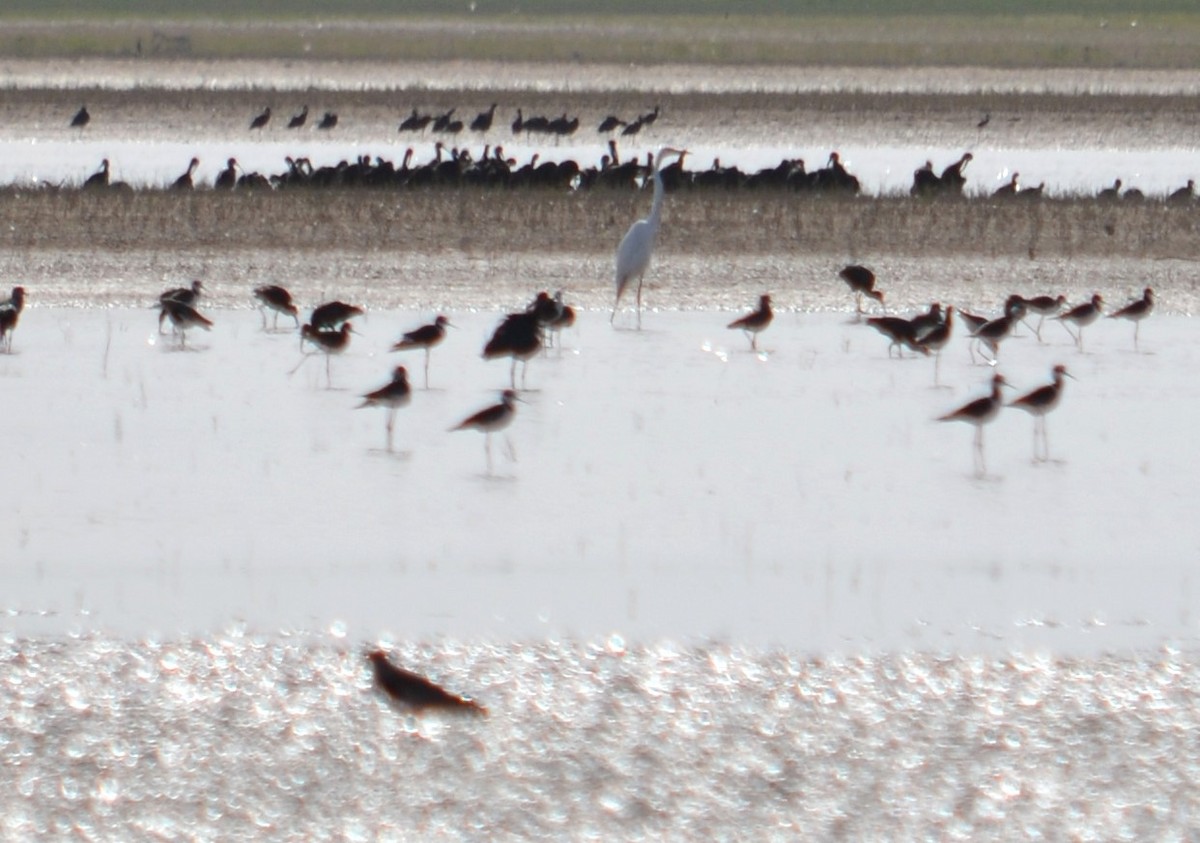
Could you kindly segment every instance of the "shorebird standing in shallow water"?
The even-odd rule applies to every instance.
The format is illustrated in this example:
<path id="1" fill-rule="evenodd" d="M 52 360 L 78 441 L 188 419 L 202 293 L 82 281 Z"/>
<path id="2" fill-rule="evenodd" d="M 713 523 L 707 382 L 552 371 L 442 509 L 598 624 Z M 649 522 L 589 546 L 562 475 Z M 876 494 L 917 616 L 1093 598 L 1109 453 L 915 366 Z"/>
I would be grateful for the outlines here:
<path id="1" fill-rule="evenodd" d="M 489 476 L 494 472 L 490 445 L 492 433 L 503 430 L 509 426 L 515 416 L 515 403 L 518 399 L 516 393 L 512 388 L 502 391 L 500 403 L 488 407 L 472 415 L 455 426 L 450 428 L 451 432 L 462 430 L 476 430 L 485 433 L 485 449 Z M 510 440 L 506 437 L 507 449 L 511 459 L 515 459 L 515 451 Z"/>
<path id="2" fill-rule="evenodd" d="M 1138 335 L 1141 321 L 1150 315 L 1154 304 L 1154 293 L 1152 287 L 1145 287 L 1142 298 L 1133 301 L 1108 316 L 1108 318 L 1117 318 L 1133 321 L 1135 325 L 1134 342 L 1135 351 L 1138 351 Z"/>
<path id="3" fill-rule="evenodd" d="M 740 329 L 750 338 L 752 351 L 757 351 L 757 335 L 771 324 L 773 317 L 770 295 L 764 294 L 760 297 L 758 309 L 728 324 L 727 329 Z"/>
<path id="4" fill-rule="evenodd" d="M 561 355 L 561 334 L 563 330 L 573 327 L 577 316 L 574 308 L 564 302 L 564 293 L 561 289 L 556 291 L 553 300 L 555 310 L 550 319 L 545 322 L 550 332 L 549 337 L 549 345 L 557 345 Z"/>
<path id="5" fill-rule="evenodd" d="M 1083 339 L 1083 328 L 1095 322 L 1101 314 L 1103 299 L 1100 293 L 1095 293 L 1088 302 L 1078 305 L 1059 315 L 1054 318 L 1060 321 L 1064 328 L 1070 334 L 1081 352 L 1084 350 Z M 1074 324 L 1077 329 L 1077 333 L 1070 328 L 1068 324 Z"/>
<path id="6" fill-rule="evenodd" d="M 393 449 L 393 431 L 396 412 L 399 408 L 406 406 L 411 402 L 411 390 L 407 378 L 407 369 L 403 366 L 397 366 L 393 371 L 392 379 L 388 384 L 362 396 L 363 401 L 357 408 L 374 407 L 387 407 L 386 426 L 387 449 L 390 453 Z"/>
<path id="7" fill-rule="evenodd" d="M 12 347 L 12 336 L 24 306 L 25 291 L 22 286 L 15 286 L 12 290 L 11 299 L 0 303 L 0 346 L 3 346 L 6 352 L 11 353 Z"/>
<path id="8" fill-rule="evenodd" d="M 839 271 L 839 276 L 844 280 L 856 297 L 856 315 L 861 316 L 864 312 L 862 305 L 862 299 L 864 295 L 879 302 L 882 308 L 884 301 L 884 293 L 875 288 L 876 278 L 873 272 L 865 266 L 857 265 L 848 265 Z"/>
<path id="9" fill-rule="evenodd" d="M 1043 295 L 1030 298 L 1025 298 L 1015 294 L 1009 297 L 1009 301 L 1020 301 L 1024 306 L 1027 313 L 1034 313 L 1040 317 L 1036 327 L 1031 327 L 1040 343 L 1042 340 L 1040 332 L 1044 321 L 1047 316 L 1053 316 L 1060 312 L 1066 303 L 1066 297 L 1062 295 L 1055 296 Z"/>
<path id="10" fill-rule="evenodd" d="M 367 654 L 373 666 L 375 683 L 390 699 L 412 710 L 418 714 L 428 709 L 437 709 L 487 715 L 487 709 L 475 701 L 450 693 L 424 677 L 393 665 L 382 651 L 375 650 Z"/>
<path id="11" fill-rule="evenodd" d="M 162 302 L 160 313 L 160 334 L 161 332 L 161 323 L 164 318 L 169 318 L 174 330 L 178 332 L 180 340 L 180 348 L 186 348 L 186 331 L 196 326 L 210 332 L 213 322 L 204 316 L 190 304 L 181 300 L 168 299 Z"/>
<path id="12" fill-rule="evenodd" d="M 266 318 L 265 314 L 267 309 L 274 311 L 273 329 L 277 329 L 278 318 L 281 313 L 290 316 L 294 319 L 296 327 L 300 327 L 298 315 L 298 309 L 289 291 L 284 287 L 277 285 L 267 285 L 254 288 L 253 294 L 258 301 L 263 323 L 263 329 L 266 330 Z"/>
<path id="13" fill-rule="evenodd" d="M 512 389 L 516 389 L 515 374 L 517 361 L 522 361 L 522 389 L 524 389 L 527 364 L 543 347 L 543 327 L 545 314 L 536 308 L 525 312 L 509 314 L 496 329 L 484 349 L 482 357 L 489 360 L 499 357 L 509 356 L 512 360 L 510 375 L 510 384 Z"/>
<path id="14" fill-rule="evenodd" d="M 174 302 L 194 308 L 203 291 L 203 286 L 201 280 L 194 280 L 189 287 L 175 288 L 164 291 L 159 297 L 160 312 L 159 317 L 159 333 L 163 334 L 162 327 L 170 315 L 167 309 L 167 304 Z"/>
<path id="15" fill-rule="evenodd" d="M 1000 343 L 1011 334 L 1016 322 L 1023 317 L 1025 310 L 1024 306 L 1019 297 L 1013 296 L 1006 302 L 1004 315 L 989 321 L 974 329 L 970 335 L 988 364 L 993 366 L 997 364 Z M 990 352 L 990 356 L 983 355 L 984 347 Z M 972 360 L 974 355 L 972 350 Z"/>
<path id="16" fill-rule="evenodd" d="M 1059 405 L 1061 400 L 1064 382 L 1064 377 L 1072 377 L 1063 365 L 1056 365 L 1052 371 L 1052 383 L 1038 388 L 1012 402 L 1008 406 L 1026 411 L 1034 416 L 1034 461 L 1049 461 L 1048 441 L 1046 431 L 1045 416 Z M 1039 453 L 1039 440 L 1042 447 Z"/>
<path id="17" fill-rule="evenodd" d="M 432 323 L 424 325 L 412 331 L 404 333 L 399 341 L 392 345 L 390 351 L 401 351 L 418 348 L 423 349 L 425 353 L 424 372 L 425 388 L 429 389 L 429 365 L 431 349 L 443 341 L 446 327 L 453 327 L 445 315 L 438 315 Z"/>
<path id="18" fill-rule="evenodd" d="M 332 388 L 330 365 L 330 358 L 335 354 L 341 354 L 347 349 L 353 328 L 349 322 L 343 322 L 338 330 L 322 330 L 315 328 L 310 324 L 303 325 L 301 329 L 301 346 L 307 341 L 315 346 L 318 352 L 324 352 L 326 359 L 327 387 Z M 308 359 L 307 353 L 292 371 L 293 374 L 304 361 Z"/>
<path id="19" fill-rule="evenodd" d="M 975 426 L 974 453 L 976 476 L 983 477 L 986 473 L 983 440 L 983 426 L 996 418 L 1002 405 L 1001 390 L 1006 384 L 1004 377 L 998 373 L 993 376 L 991 393 L 987 396 L 976 399 L 949 413 L 939 417 L 937 421 L 962 421 Z"/>
<path id="20" fill-rule="evenodd" d="M 934 387 L 939 386 L 940 357 L 942 350 L 948 343 L 952 335 L 954 306 L 947 306 L 944 311 L 944 320 L 922 334 L 916 342 L 928 351 L 934 352 L 935 360 Z"/>
<path id="21" fill-rule="evenodd" d="M 312 327 L 318 330 L 328 330 L 337 328 L 343 323 L 353 318 L 364 315 L 364 310 L 359 307 L 335 300 L 321 305 L 313 310 L 309 322 Z"/>

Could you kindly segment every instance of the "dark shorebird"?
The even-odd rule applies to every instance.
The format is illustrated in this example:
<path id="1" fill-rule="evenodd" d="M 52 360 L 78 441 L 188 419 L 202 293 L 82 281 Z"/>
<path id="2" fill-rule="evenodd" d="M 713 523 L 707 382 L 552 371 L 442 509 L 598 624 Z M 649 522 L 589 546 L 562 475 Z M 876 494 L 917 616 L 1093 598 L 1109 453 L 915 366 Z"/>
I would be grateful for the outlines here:
<path id="1" fill-rule="evenodd" d="M 485 111 L 478 113 L 469 126 L 471 130 L 483 133 L 491 129 L 497 105 L 496 103 L 491 103 L 490 108 Z"/>
<path id="2" fill-rule="evenodd" d="M 878 331 L 890 340 L 888 354 L 891 358 L 893 347 L 897 352 L 898 356 L 903 356 L 901 348 L 906 347 L 916 352 L 927 355 L 929 351 L 919 343 L 916 334 L 916 329 L 911 320 L 900 317 L 884 316 L 867 318 L 867 325 Z"/>
<path id="3" fill-rule="evenodd" d="M 306 123 L 309 111 L 309 105 L 304 105 L 301 111 L 291 117 L 287 125 L 287 129 L 294 129 L 303 127 Z"/>
<path id="4" fill-rule="evenodd" d="M 161 303 L 160 318 L 160 333 L 162 319 L 167 318 L 171 321 L 173 328 L 179 335 L 181 348 L 186 347 L 186 332 L 192 328 L 199 327 L 207 331 L 211 330 L 213 323 L 193 306 L 185 301 L 169 299 Z"/>
<path id="5" fill-rule="evenodd" d="M 399 126 L 399 132 L 405 132 L 414 131 L 419 132 L 424 130 L 434 118 L 431 114 L 420 114 L 417 108 L 413 107 L 411 114 L 402 121 Z"/>
<path id="6" fill-rule="evenodd" d="M 991 393 L 987 396 L 976 399 L 951 412 L 939 417 L 937 421 L 963 421 L 976 427 L 974 442 L 975 465 L 977 476 L 983 476 L 986 472 L 983 444 L 983 426 L 996 418 L 1002 405 L 1001 390 L 1006 384 L 1004 377 L 998 373 L 993 376 Z"/>
<path id="7" fill-rule="evenodd" d="M 325 353 L 326 358 L 327 387 L 332 388 L 330 364 L 330 359 L 333 355 L 343 353 L 349 345 L 350 334 L 354 331 L 349 321 L 342 323 L 337 330 L 323 330 L 315 327 L 311 324 L 306 324 L 301 327 L 301 346 L 306 342 L 313 344 L 317 352 Z M 301 364 L 308 357 L 301 358 Z"/>
<path id="8" fill-rule="evenodd" d="M 985 358 L 989 365 L 996 365 L 998 358 L 998 352 L 1001 342 L 1010 336 L 1015 325 L 1024 315 L 1025 309 L 1018 297 L 1010 297 L 1005 306 L 1005 311 L 1003 315 L 987 322 L 972 331 L 970 335 L 983 354 L 983 348 L 989 349 L 990 355 Z"/>
<path id="9" fill-rule="evenodd" d="M 487 360 L 503 357 L 511 357 L 510 384 L 512 389 L 516 388 L 515 373 L 517 362 L 522 361 L 522 388 L 525 388 L 525 378 L 528 361 L 542 349 L 544 344 L 543 315 L 537 308 L 525 312 L 509 314 L 495 330 L 485 346 L 482 355 Z"/>
<path id="10" fill-rule="evenodd" d="M 1145 287 L 1142 298 L 1136 299 L 1113 313 L 1109 314 L 1108 318 L 1129 320 L 1134 322 L 1135 326 L 1134 341 L 1135 352 L 1138 348 L 1138 335 L 1141 321 L 1148 317 L 1152 311 L 1154 303 L 1154 293 L 1152 287 Z"/>
<path id="11" fill-rule="evenodd" d="M 925 313 L 919 314 L 909 319 L 918 344 L 924 344 L 923 341 L 927 334 L 942 325 L 946 319 L 940 302 L 933 302 Z"/>
<path id="12" fill-rule="evenodd" d="M 1095 322 L 1101 314 L 1103 299 L 1100 293 L 1095 293 L 1088 302 L 1078 305 L 1057 316 L 1053 317 L 1061 322 L 1065 330 L 1070 334 L 1081 353 L 1083 349 L 1083 328 Z M 1077 332 L 1070 329 L 1071 324 L 1076 326 Z"/>
<path id="13" fill-rule="evenodd" d="M 942 350 L 948 343 L 952 335 L 954 307 L 949 305 L 944 312 L 944 320 L 930 329 L 920 334 L 918 344 L 935 355 L 934 386 L 940 385 L 940 357 Z"/>
<path id="14" fill-rule="evenodd" d="M 610 114 L 604 118 L 598 126 L 597 132 L 603 134 L 609 133 L 626 125 L 626 121 L 615 115 Z"/>
<path id="15" fill-rule="evenodd" d="M 392 345 L 390 351 L 401 351 L 420 348 L 424 350 L 425 354 L 424 374 L 425 380 L 425 388 L 428 389 L 429 381 L 428 375 L 431 349 L 442 342 L 446 333 L 446 327 L 453 327 L 445 315 L 438 315 L 433 322 L 403 334 L 399 341 Z"/>
<path id="16" fill-rule="evenodd" d="M 1042 295 L 1031 298 L 1026 298 L 1019 296 L 1010 296 L 1010 300 L 1019 300 L 1024 306 L 1027 312 L 1036 314 L 1040 317 L 1037 326 L 1032 328 L 1037 339 L 1041 341 L 1040 331 L 1046 316 L 1053 316 L 1060 312 L 1066 303 L 1066 296 L 1061 294 L 1057 296 Z"/>
<path id="17" fill-rule="evenodd" d="M 227 160 L 227 164 L 225 168 L 219 172 L 214 182 L 214 188 L 231 190 L 236 187 L 238 179 L 238 163 L 234 157 Z"/>
<path id="18" fill-rule="evenodd" d="M 74 128 L 83 128 L 90 122 L 91 116 L 85 104 L 77 111 L 70 122 L 70 126 Z"/>
<path id="19" fill-rule="evenodd" d="M 270 120 L 272 112 L 270 107 L 266 107 L 263 111 L 253 118 L 249 127 L 252 130 L 260 130 L 264 128 Z"/>
<path id="20" fill-rule="evenodd" d="M 200 162 L 198 158 L 194 157 L 190 161 L 189 165 L 185 173 L 172 182 L 171 188 L 175 190 L 190 190 L 194 188 L 194 173 Z"/>
<path id="21" fill-rule="evenodd" d="M 877 301 L 883 306 L 884 296 L 883 292 L 875 289 L 876 278 L 873 272 L 865 266 L 857 265 L 848 265 L 839 271 L 839 275 L 854 293 L 856 298 L 856 314 L 863 314 L 862 299 L 864 295 Z"/>
<path id="22" fill-rule="evenodd" d="M 492 433 L 503 430 L 509 426 L 515 416 L 515 403 L 518 399 L 515 390 L 509 389 L 501 392 L 501 401 L 472 415 L 450 429 L 452 432 L 462 430 L 475 430 L 485 434 L 485 449 L 489 476 L 493 470 L 493 465 L 490 445 Z M 511 458 L 515 458 L 515 452 L 510 441 L 506 439 L 507 448 Z"/>
<path id="23" fill-rule="evenodd" d="M 318 306 L 312 312 L 309 323 L 316 330 L 327 330 L 336 328 L 348 320 L 364 315 L 364 309 L 336 300 Z"/>
<path id="24" fill-rule="evenodd" d="M 760 298 L 758 309 L 728 324 L 726 328 L 743 330 L 750 339 L 752 351 L 757 351 L 757 335 L 771 324 L 773 317 L 770 294 L 763 294 Z"/>
<path id="25" fill-rule="evenodd" d="M 0 344 L 6 352 L 11 353 L 12 345 L 12 336 L 18 323 L 20 315 L 23 310 L 25 298 L 25 289 L 21 286 L 14 286 L 10 299 L 0 303 Z"/>
<path id="26" fill-rule="evenodd" d="M 393 701 L 417 713 L 432 709 L 480 714 L 486 717 L 487 709 L 475 701 L 452 694 L 424 677 L 393 665 L 382 651 L 376 650 L 367 654 L 372 664 L 376 686 Z"/>
<path id="27" fill-rule="evenodd" d="M 411 402 L 411 389 L 407 379 L 407 369 L 403 366 L 397 366 L 393 371 L 392 379 L 388 384 L 362 396 L 363 401 L 357 408 L 374 407 L 387 407 L 386 426 L 387 449 L 390 453 L 393 449 L 393 432 L 396 410 L 407 405 Z"/>
<path id="28" fill-rule="evenodd" d="M 1045 416 L 1059 405 L 1061 400 L 1064 382 L 1064 377 L 1072 377 L 1063 365 L 1056 365 L 1052 371 L 1052 383 L 1038 388 L 1012 402 L 1008 406 L 1026 411 L 1034 416 L 1034 461 L 1049 461 L 1048 440 L 1046 434 Z M 1039 440 L 1043 448 L 1039 454 Z"/>
<path id="29" fill-rule="evenodd" d="M 326 111 L 317 125 L 317 130 L 329 130 L 336 127 L 339 119 L 337 114 L 334 112 Z"/>
<path id="30" fill-rule="evenodd" d="M 83 186 L 87 189 L 92 189 L 108 187 L 110 183 L 110 160 L 106 158 L 102 160 L 100 168 L 86 179 Z"/>
<path id="31" fill-rule="evenodd" d="M 266 310 L 270 308 L 274 313 L 273 329 L 277 329 L 278 318 L 281 313 L 290 316 L 294 319 L 296 328 L 300 327 L 298 315 L 298 309 L 289 291 L 284 287 L 277 285 L 267 285 L 254 288 L 253 295 L 258 300 L 264 331 L 266 327 Z"/>
<path id="32" fill-rule="evenodd" d="M 544 323 L 550 332 L 550 345 L 558 345 L 561 354 L 561 332 L 574 326 L 577 317 L 575 309 L 564 302 L 564 294 L 563 290 L 557 290 L 553 298 L 555 310 L 551 318 Z"/>
<path id="33" fill-rule="evenodd" d="M 170 316 L 166 306 L 173 302 L 182 304 L 194 308 L 203 291 L 203 286 L 201 280 L 194 280 L 190 286 L 168 289 L 159 295 L 159 333 L 163 334 L 162 325 Z"/>

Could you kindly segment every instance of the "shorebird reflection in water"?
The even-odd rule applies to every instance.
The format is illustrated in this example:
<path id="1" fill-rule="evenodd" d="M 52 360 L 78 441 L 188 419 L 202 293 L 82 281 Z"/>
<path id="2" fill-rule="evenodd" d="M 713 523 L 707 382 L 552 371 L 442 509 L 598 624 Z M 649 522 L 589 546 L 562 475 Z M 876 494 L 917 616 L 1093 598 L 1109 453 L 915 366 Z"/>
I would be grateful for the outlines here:
<path id="1" fill-rule="evenodd" d="M 506 429 L 511 423 L 515 415 L 515 403 L 518 399 L 515 390 L 509 389 L 502 392 L 500 402 L 477 412 L 450 429 L 452 432 L 462 430 L 476 430 L 485 433 L 485 450 L 489 475 L 493 474 L 493 464 L 490 444 L 492 433 Z M 511 442 L 506 435 L 505 442 L 510 458 L 515 461 L 516 456 Z"/>
<path id="2" fill-rule="evenodd" d="M 975 426 L 974 449 L 976 476 L 983 477 L 986 473 L 986 464 L 984 456 L 983 427 L 996 418 L 1002 405 L 1001 388 L 1007 385 L 1002 375 L 997 373 L 993 376 L 991 393 L 987 396 L 976 399 L 949 413 L 939 417 L 937 421 L 961 421 Z"/>
<path id="3" fill-rule="evenodd" d="M 397 366 L 393 371 L 392 379 L 388 384 L 362 396 L 363 400 L 357 408 L 376 407 L 383 407 L 387 408 L 386 427 L 387 451 L 391 452 L 393 448 L 393 433 L 396 411 L 400 408 L 408 405 L 411 401 L 411 390 L 407 378 L 407 369 L 403 366 Z"/>
<path id="4" fill-rule="evenodd" d="M 473 700 L 467 699 L 449 692 L 424 677 L 393 665 L 382 651 L 375 650 L 366 654 L 373 667 L 375 684 L 391 700 L 418 714 L 433 709 L 451 712 L 458 712 L 487 715 L 487 708 Z"/>

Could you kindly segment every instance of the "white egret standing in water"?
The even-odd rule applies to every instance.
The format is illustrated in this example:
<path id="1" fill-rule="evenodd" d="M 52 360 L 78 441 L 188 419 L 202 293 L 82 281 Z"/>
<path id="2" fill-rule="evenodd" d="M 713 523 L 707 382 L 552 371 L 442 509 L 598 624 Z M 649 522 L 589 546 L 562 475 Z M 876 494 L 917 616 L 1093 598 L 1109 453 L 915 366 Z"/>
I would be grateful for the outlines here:
<path id="1" fill-rule="evenodd" d="M 660 149 L 653 164 L 652 175 L 654 184 L 652 206 L 648 217 L 636 221 L 623 237 L 617 251 L 615 280 L 616 284 L 616 299 L 610 323 L 614 318 L 622 296 L 629 284 L 636 278 L 637 282 L 637 300 L 636 307 L 638 327 L 641 328 L 641 294 L 644 275 L 649 265 L 660 225 L 664 191 L 660 170 L 667 156 L 682 156 L 687 151 L 666 147 Z"/>

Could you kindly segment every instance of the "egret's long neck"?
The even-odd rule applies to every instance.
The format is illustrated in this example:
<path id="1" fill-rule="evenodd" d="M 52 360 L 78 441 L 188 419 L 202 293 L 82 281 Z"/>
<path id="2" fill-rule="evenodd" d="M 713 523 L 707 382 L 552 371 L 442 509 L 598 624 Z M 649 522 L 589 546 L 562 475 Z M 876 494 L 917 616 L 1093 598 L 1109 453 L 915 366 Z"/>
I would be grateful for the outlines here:
<path id="1" fill-rule="evenodd" d="M 652 172 L 652 176 L 654 184 L 652 205 L 649 218 L 656 227 L 661 217 L 661 213 L 664 197 L 664 185 L 660 173 L 663 155 L 656 158 Z"/>

